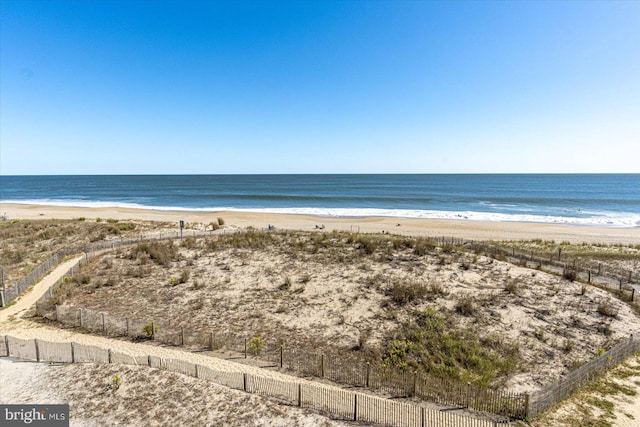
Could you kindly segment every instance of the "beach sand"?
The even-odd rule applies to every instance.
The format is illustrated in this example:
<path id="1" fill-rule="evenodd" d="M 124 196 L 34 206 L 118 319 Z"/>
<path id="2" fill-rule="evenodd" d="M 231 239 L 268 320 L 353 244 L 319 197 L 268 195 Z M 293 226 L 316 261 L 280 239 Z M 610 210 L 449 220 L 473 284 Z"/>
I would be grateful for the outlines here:
<path id="1" fill-rule="evenodd" d="M 29 205 L 1 203 L 0 213 L 8 219 L 49 219 L 100 218 L 104 219 L 161 221 L 175 223 L 178 231 L 178 222 L 183 219 L 187 224 L 187 228 L 201 228 L 223 217 L 226 226 L 233 228 L 254 227 L 260 229 L 273 225 L 276 229 L 297 230 L 313 230 L 323 225 L 327 231 L 337 230 L 367 233 L 378 233 L 385 232 L 402 235 L 437 237 L 445 236 L 475 240 L 530 240 L 535 239 L 552 240 L 557 242 L 615 244 L 640 244 L 640 227 L 627 228 L 576 226 L 561 224 L 552 224 L 513 222 L 487 222 L 464 220 L 448 220 L 378 217 L 354 218 L 343 218 L 288 214 L 228 211 L 218 212 L 167 211 L 124 208 L 87 208 Z"/>

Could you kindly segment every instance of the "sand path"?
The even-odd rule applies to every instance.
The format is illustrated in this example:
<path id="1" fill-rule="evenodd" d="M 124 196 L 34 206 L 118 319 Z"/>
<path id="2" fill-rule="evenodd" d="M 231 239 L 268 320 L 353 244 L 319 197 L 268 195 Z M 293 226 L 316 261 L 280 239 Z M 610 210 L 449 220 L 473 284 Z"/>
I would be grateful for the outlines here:
<path id="1" fill-rule="evenodd" d="M 152 355 L 168 359 L 178 359 L 202 365 L 217 371 L 230 372 L 238 372 L 293 382 L 312 383 L 301 378 L 288 375 L 258 367 L 173 348 L 163 347 L 151 344 L 137 343 L 106 337 L 85 334 L 72 330 L 65 330 L 48 325 L 34 322 L 24 317 L 35 302 L 72 267 L 76 265 L 84 258 L 84 254 L 62 263 L 47 275 L 29 291 L 17 299 L 15 304 L 0 311 L 0 335 L 9 335 L 13 337 L 24 339 L 40 339 L 52 342 L 75 342 L 80 344 L 91 345 L 133 356 L 141 356 Z"/>
<path id="2" fill-rule="evenodd" d="M 79 255 L 60 264 L 36 284 L 31 291 L 24 293 L 16 299 L 16 303 L 0 311 L 0 324 L 4 322 L 13 316 L 20 317 L 44 295 L 48 290 L 52 286 L 65 274 L 72 268 L 77 266 L 85 257 L 85 255 Z"/>

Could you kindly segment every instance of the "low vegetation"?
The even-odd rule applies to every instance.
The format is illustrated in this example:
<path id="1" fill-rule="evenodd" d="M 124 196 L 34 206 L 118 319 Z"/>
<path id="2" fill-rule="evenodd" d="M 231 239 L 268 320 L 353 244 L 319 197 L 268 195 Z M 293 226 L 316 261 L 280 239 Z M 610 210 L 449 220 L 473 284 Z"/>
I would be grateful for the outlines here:
<path id="1" fill-rule="evenodd" d="M 0 267 L 3 271 L 5 282 L 10 286 L 19 280 L 58 251 L 70 247 L 79 247 L 102 240 L 124 238 L 153 230 L 159 225 L 148 222 L 108 220 L 104 222 L 100 219 L 94 221 L 80 218 L 75 220 L 22 220 L 0 221 Z"/>
<path id="2" fill-rule="evenodd" d="M 285 342 L 289 345 L 330 353 L 354 354 L 383 365 L 430 373 L 436 376 L 488 386 L 505 386 L 528 392 L 594 357 L 598 348 L 609 348 L 618 340 L 640 329 L 639 317 L 622 302 L 609 297 L 605 291 L 569 281 L 553 275 L 489 258 L 469 247 L 422 238 L 330 232 L 258 232 L 252 229 L 247 232 L 171 242 L 143 243 L 95 258 L 80 274 L 92 277 L 88 283 L 74 279 L 62 287 L 55 300 L 123 317 L 136 316 L 138 320 L 153 319 L 164 326 L 206 330 Z"/>

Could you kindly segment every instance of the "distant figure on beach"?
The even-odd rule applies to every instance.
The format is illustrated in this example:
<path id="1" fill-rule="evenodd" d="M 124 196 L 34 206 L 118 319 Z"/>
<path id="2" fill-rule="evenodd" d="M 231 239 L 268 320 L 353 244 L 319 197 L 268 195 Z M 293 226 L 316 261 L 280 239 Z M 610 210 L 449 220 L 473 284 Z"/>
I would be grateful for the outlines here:
<path id="1" fill-rule="evenodd" d="M 274 230 L 275 227 L 273 225 L 269 224 L 268 226 L 268 230 Z"/>

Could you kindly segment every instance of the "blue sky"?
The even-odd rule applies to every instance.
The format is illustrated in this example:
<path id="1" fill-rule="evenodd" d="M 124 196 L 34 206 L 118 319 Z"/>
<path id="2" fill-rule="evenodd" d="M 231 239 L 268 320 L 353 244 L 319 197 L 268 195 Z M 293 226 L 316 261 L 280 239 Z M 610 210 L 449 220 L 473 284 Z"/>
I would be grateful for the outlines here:
<path id="1" fill-rule="evenodd" d="M 0 7 L 0 174 L 348 173 L 640 172 L 640 1 L 572 2 L 283 1 L 224 2 L 220 1 L 46 1 L 2 0 Z"/>

